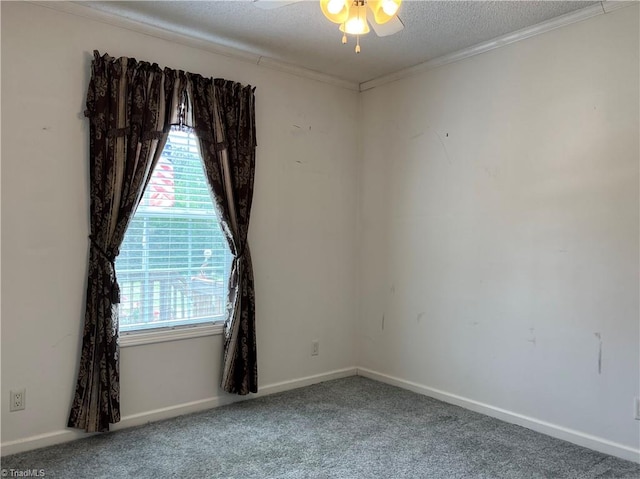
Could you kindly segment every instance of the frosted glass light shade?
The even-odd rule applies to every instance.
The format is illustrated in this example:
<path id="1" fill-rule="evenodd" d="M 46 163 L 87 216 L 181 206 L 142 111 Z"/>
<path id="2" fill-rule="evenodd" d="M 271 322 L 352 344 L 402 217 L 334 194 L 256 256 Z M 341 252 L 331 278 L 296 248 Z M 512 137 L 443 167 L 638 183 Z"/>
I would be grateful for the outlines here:
<path id="1" fill-rule="evenodd" d="M 376 24 L 384 24 L 393 18 L 396 14 L 403 0 L 367 0 L 367 6 L 372 10 Z"/>
<path id="2" fill-rule="evenodd" d="M 366 11 L 364 6 L 353 6 L 349 11 L 348 19 L 339 27 L 340 31 L 354 35 L 360 35 L 368 33 L 370 29 L 366 19 Z"/>
<path id="3" fill-rule="evenodd" d="M 344 23 L 347 19 L 349 14 L 349 8 L 350 4 L 349 0 L 320 0 L 320 6 L 323 13 L 327 19 L 334 23 L 340 24 Z"/>

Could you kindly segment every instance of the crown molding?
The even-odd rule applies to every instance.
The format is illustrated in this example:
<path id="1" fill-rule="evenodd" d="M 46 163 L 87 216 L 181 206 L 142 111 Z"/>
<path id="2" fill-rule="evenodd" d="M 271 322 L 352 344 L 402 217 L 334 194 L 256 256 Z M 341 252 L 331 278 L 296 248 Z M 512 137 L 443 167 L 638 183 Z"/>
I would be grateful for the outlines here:
<path id="1" fill-rule="evenodd" d="M 186 35 L 122 17 L 68 1 L 54 2 L 31 0 L 29 3 L 143 34 L 246 62 L 265 68 L 329 84 L 350 90 L 361 92 L 480 54 L 590 18 L 640 3 L 636 0 L 623 1 L 607 0 L 599 3 L 502 36 L 428 61 L 384 76 L 360 83 L 350 81 L 240 49 L 221 45 L 211 40 Z"/>
<path id="2" fill-rule="evenodd" d="M 28 1 L 32 4 L 117 27 L 138 33 L 184 45 L 249 63 L 265 68 L 325 83 L 355 91 L 359 91 L 359 84 L 302 67 L 290 64 L 237 48 L 221 45 L 210 40 L 186 35 L 140 22 L 71 2 L 67 1 L 58 2 L 38 1 Z"/>
<path id="3" fill-rule="evenodd" d="M 635 4 L 638 1 L 605 1 L 584 8 L 496 38 L 428 61 L 360 84 L 361 92 L 392 82 L 402 79 L 448 64 L 490 51 L 562 27 Z"/>
<path id="4" fill-rule="evenodd" d="M 639 0 L 625 0 L 621 1 L 615 0 L 606 0 L 601 2 L 605 13 L 607 13 L 639 3 Z"/>
<path id="5" fill-rule="evenodd" d="M 258 61 L 258 65 L 267 68 L 311 79 L 330 84 L 347 89 L 355 91 L 359 91 L 359 83 L 346 80 L 295 65 L 270 58 L 265 56 L 261 56 Z"/>
<path id="6" fill-rule="evenodd" d="M 214 43 L 211 41 L 185 35 L 126 18 L 69 1 L 40 1 L 28 0 L 29 3 L 53 10 L 84 18 L 149 36 L 200 49 L 213 53 L 233 58 L 250 63 L 257 64 L 261 55 Z"/>

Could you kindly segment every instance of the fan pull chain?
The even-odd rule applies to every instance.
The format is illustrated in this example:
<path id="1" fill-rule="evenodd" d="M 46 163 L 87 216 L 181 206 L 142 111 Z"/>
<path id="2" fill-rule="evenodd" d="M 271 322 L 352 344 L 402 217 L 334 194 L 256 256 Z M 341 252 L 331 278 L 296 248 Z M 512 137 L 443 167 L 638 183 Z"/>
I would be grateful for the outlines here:
<path id="1" fill-rule="evenodd" d="M 364 6 L 364 0 L 362 1 L 357 3 L 357 16 L 359 21 L 361 21 L 361 15 L 360 17 L 361 11 L 361 6 Z M 360 35 L 356 35 L 356 43 L 355 52 L 356 54 L 360 53 L 360 48 L 359 39 Z"/>

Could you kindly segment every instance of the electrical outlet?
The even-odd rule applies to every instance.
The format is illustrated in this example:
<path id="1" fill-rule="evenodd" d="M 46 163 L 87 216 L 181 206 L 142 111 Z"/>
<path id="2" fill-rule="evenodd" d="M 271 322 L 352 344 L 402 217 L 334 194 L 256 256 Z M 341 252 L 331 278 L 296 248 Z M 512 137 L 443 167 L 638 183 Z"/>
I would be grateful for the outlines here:
<path id="1" fill-rule="evenodd" d="M 636 420 L 640 420 L 640 397 L 636 397 L 634 400 L 634 416 Z"/>
<path id="2" fill-rule="evenodd" d="M 312 350 L 311 355 L 314 356 L 318 356 L 319 354 L 319 341 L 317 340 L 313 340 L 312 343 Z"/>
<path id="3" fill-rule="evenodd" d="M 26 392 L 25 387 L 21 389 L 13 390 L 10 391 L 10 412 L 17 411 L 25 409 L 26 399 Z"/>

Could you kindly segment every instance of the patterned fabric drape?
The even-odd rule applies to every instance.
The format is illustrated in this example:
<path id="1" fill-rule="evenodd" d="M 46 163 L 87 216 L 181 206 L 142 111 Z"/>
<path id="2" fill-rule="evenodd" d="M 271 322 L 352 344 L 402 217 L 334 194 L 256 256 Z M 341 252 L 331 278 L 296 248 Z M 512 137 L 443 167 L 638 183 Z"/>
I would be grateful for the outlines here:
<path id="1" fill-rule="evenodd" d="M 107 431 L 110 424 L 120 421 L 118 322 L 119 289 L 115 274 L 115 261 L 128 224 L 140 201 L 154 166 L 161 154 L 172 123 L 176 122 L 183 91 L 184 74 L 171 70 L 161 70 L 157 65 L 126 58 L 115 59 L 105 54 L 102 58 L 96 50 L 92 64 L 92 74 L 87 95 L 85 115 L 90 118 L 90 246 L 83 341 L 75 394 L 68 421 L 68 427 L 81 428 L 88 432 Z"/>
<path id="2" fill-rule="evenodd" d="M 219 79 L 214 80 L 195 75 L 189 75 L 189 97 L 192 102 L 194 127 L 198 138 L 208 181 L 212 191 L 222 228 L 234 258 L 229 283 L 222 378 L 221 385 L 225 391 L 242 395 L 257 391 L 257 364 L 255 318 L 255 298 L 252 262 L 247 238 L 253 192 L 255 164 L 255 109 L 254 88 L 236 83 Z"/>
<path id="3" fill-rule="evenodd" d="M 210 79 L 123 57 L 116 59 L 95 51 L 85 113 L 90 118 L 90 247 L 83 341 L 75 394 L 67 425 L 92 432 L 109 430 L 109 424 L 120 421 L 118 322 L 119 288 L 115 273 L 115 262 L 128 225 L 140 201 L 165 144 L 172 125 L 193 126 L 198 137 L 206 173 L 223 230 L 234 258 L 230 280 L 225 329 L 222 386 L 227 391 L 239 394 L 257 392 L 257 370 L 253 271 L 247 237 L 252 199 L 255 162 L 255 105 L 253 88 L 228 81 Z"/>

